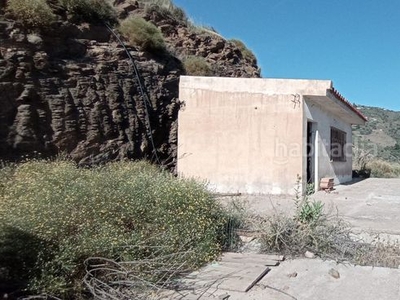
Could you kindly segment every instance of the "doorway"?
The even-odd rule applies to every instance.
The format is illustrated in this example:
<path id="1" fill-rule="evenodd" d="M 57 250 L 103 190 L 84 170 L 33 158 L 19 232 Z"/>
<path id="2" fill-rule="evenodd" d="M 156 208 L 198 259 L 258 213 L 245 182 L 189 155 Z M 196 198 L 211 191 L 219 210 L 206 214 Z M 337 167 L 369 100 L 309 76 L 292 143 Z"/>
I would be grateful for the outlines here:
<path id="1" fill-rule="evenodd" d="M 307 124 L 307 142 L 306 146 L 307 156 L 307 184 L 310 184 L 315 183 L 316 173 L 316 165 L 317 152 L 318 150 L 316 146 L 317 145 L 316 141 L 317 135 L 316 136 L 317 128 L 317 123 L 308 121 Z"/>

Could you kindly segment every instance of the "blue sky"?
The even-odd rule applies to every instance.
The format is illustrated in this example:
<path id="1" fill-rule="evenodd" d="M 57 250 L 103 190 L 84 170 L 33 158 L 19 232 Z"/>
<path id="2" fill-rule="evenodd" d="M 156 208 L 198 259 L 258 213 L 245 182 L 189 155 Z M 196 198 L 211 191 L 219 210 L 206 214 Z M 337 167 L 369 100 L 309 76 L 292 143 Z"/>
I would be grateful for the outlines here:
<path id="1" fill-rule="evenodd" d="M 335 88 L 352 103 L 380 107 L 400 111 L 400 0 L 332 0 L 328 1 L 314 0 L 203 0 L 173 0 L 176 5 L 183 8 L 196 24 L 211 26 L 227 39 L 234 38 L 240 39 L 256 54 L 263 77 L 282 78 L 329 79 L 333 80 Z"/>

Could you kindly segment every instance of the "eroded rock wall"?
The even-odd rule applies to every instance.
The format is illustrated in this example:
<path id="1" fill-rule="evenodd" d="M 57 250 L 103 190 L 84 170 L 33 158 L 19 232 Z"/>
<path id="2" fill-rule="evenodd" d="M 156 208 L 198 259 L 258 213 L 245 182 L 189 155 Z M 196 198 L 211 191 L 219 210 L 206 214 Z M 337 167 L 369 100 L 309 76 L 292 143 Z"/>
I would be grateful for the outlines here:
<path id="1" fill-rule="evenodd" d="M 135 13 L 140 14 L 155 24 L 162 30 L 168 44 L 169 52 L 152 54 L 144 52 L 132 46 L 127 47 L 137 66 L 140 76 L 136 76 L 132 63 L 123 47 L 104 25 L 74 24 L 61 18 L 50 28 L 43 30 L 30 30 L 1 15 L 0 28 L 0 159 L 18 159 L 25 155 L 51 156 L 60 153 L 66 153 L 81 164 L 90 164 L 125 158 L 147 158 L 173 168 L 176 160 L 177 134 L 177 118 L 180 105 L 178 97 L 179 76 L 185 73 L 180 59 L 185 55 L 195 55 L 204 57 L 218 67 L 218 76 L 259 77 L 259 72 L 256 63 L 243 61 L 240 52 L 230 43 L 215 34 L 195 34 L 183 25 L 171 19 L 166 20 L 156 13 L 145 13 L 137 1 L 114 1 L 121 18 Z M 149 98 L 143 97 L 142 90 Z"/>

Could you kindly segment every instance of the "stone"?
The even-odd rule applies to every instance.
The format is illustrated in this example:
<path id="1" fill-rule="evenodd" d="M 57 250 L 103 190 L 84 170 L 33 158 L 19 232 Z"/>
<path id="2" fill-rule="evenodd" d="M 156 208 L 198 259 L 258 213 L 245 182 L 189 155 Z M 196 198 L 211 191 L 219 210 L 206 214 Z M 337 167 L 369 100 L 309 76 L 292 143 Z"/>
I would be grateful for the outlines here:
<path id="1" fill-rule="evenodd" d="M 336 269 L 332 268 L 331 268 L 328 273 L 328 274 L 332 276 L 333 278 L 338 279 L 340 278 L 340 274 Z"/>
<path id="2" fill-rule="evenodd" d="M 304 254 L 305 257 L 311 259 L 315 258 L 315 254 L 312 252 L 308 251 L 307 250 Z"/>
<path id="3" fill-rule="evenodd" d="M 27 37 L 27 41 L 32 44 L 38 46 L 42 44 L 43 43 L 43 39 L 39 36 L 36 34 L 28 34 Z"/>
<path id="4" fill-rule="evenodd" d="M 228 293 L 224 293 L 224 294 L 218 296 L 218 299 L 221 300 L 227 300 L 231 297 L 230 296 Z"/>
<path id="5" fill-rule="evenodd" d="M 219 52 L 220 50 L 224 48 L 225 44 L 225 42 L 221 41 L 216 41 L 209 49 L 210 52 L 213 53 Z"/>
<path id="6" fill-rule="evenodd" d="M 298 273 L 296 272 L 295 272 L 288 274 L 289 279 L 290 278 L 294 278 L 297 277 Z"/>
<path id="7" fill-rule="evenodd" d="M 39 51 L 34 54 L 33 59 L 34 67 L 39 70 L 43 70 L 47 68 L 49 66 L 48 57 L 47 53 L 43 51 Z"/>

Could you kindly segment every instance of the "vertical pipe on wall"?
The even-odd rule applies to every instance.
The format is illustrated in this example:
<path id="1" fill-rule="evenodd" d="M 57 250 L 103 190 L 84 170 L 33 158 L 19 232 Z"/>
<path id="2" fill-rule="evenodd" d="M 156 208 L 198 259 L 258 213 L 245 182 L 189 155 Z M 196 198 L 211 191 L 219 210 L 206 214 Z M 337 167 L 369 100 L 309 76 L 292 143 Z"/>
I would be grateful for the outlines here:
<path id="1" fill-rule="evenodd" d="M 315 127 L 314 155 L 314 174 L 315 189 L 316 193 L 319 189 L 319 131 L 317 127 L 318 125 L 318 123 L 314 123 Z"/>

